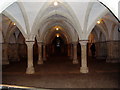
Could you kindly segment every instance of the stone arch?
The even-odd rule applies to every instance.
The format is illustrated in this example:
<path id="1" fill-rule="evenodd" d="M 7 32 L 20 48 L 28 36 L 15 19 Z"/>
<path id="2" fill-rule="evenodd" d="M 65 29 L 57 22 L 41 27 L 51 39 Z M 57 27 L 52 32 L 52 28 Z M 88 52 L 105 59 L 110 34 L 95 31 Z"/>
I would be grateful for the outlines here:
<path id="1" fill-rule="evenodd" d="M 0 6 L 1 6 L 0 9 L 0 13 L 3 11 L 12 4 L 17 1 L 19 0 L 12 0 L 9 2 L 6 0 L 5 0 L 3 1 L 2 2 Z M 99 0 L 101 1 L 97 1 L 99 2 L 108 8 L 112 9 L 111 10 L 111 12 L 113 12 L 116 16 L 118 19 L 117 10 L 114 10 L 114 12 L 112 8 L 115 6 L 109 5 L 111 4 L 103 0 Z M 115 3 L 118 4 L 119 1 L 120 0 L 117 0 L 118 2 Z M 112 3 L 112 2 L 111 1 L 111 3 Z"/>
<path id="2" fill-rule="evenodd" d="M 41 22 L 44 21 L 47 18 L 53 15 L 56 15 L 57 14 L 66 17 L 69 21 L 72 22 L 72 25 L 73 25 L 76 31 L 78 33 L 79 37 L 82 36 L 80 35 L 81 32 L 79 30 L 81 30 L 81 27 L 80 24 L 77 22 L 78 20 L 76 19 L 76 20 L 74 20 L 76 18 L 76 16 L 71 17 L 71 16 L 66 13 L 63 13 L 58 11 L 57 12 L 52 12 L 47 15 L 41 18 L 41 21 L 38 21 L 38 25 L 36 24 L 36 20 L 39 20 L 40 18 L 39 16 L 41 12 L 38 13 L 38 16 L 36 18 L 35 22 L 33 26 L 34 26 L 35 33 L 37 33 L 37 31 Z M 70 9 L 68 11 L 72 12 L 72 14 L 74 14 L 75 15 L 73 11 L 71 11 L 72 9 Z M 47 5 L 46 6 L 43 6 L 47 8 L 49 5 L 47 6 Z M 35 27 L 37 27 L 36 29 Z M 75 17 L 73 18 L 73 17 Z M 73 23 L 73 22 L 75 22 Z M 63 3 L 62 3 L 63 4 Z M 70 6 L 69 6 L 70 7 Z M 66 7 L 65 8 L 66 8 Z M 68 9 L 68 8 L 67 9 Z M 37 26 L 36 26 L 37 25 Z M 36 34 L 35 35 L 36 35 Z"/>
<path id="3" fill-rule="evenodd" d="M 87 35 L 88 37 L 90 33 L 95 26 L 97 21 L 98 20 L 104 16 L 108 13 L 108 10 L 107 9 L 105 10 L 99 14 L 100 15 L 96 18 L 95 19 L 93 23 L 92 23 L 88 29 L 89 30 Z"/>
<path id="4" fill-rule="evenodd" d="M 101 32 L 100 34 L 99 41 L 101 42 L 102 41 L 106 41 L 106 39 L 105 35 Z"/>
<path id="5" fill-rule="evenodd" d="M 92 31 L 89 36 L 88 38 L 89 42 L 90 43 L 97 42 L 98 40 L 98 36 L 96 32 L 96 30 L 92 30 Z M 92 35 L 92 36 L 91 37 L 91 35 Z"/>
<path id="6" fill-rule="evenodd" d="M 77 37 L 76 32 L 75 32 L 73 27 L 71 27 L 71 25 L 68 24 L 67 26 L 65 23 L 62 22 L 61 24 L 60 22 L 52 21 L 49 22 L 49 20 L 47 20 L 44 22 L 45 23 L 41 30 L 42 31 L 40 36 L 42 38 L 45 32 L 46 33 L 46 31 L 55 26 L 57 26 L 57 25 L 62 27 L 65 28 L 66 31 L 68 31 L 69 35 L 71 36 L 74 42 L 76 40 L 77 41 L 78 39 L 76 37 Z M 55 22 L 55 24 L 53 24 Z M 68 27 L 68 29 L 66 27 Z M 70 26 L 71 28 L 69 28 Z M 73 28 L 72 30 L 71 28 Z M 48 21 L 46 22 L 46 21 Z M 74 39 L 76 39 L 74 40 Z M 69 26 L 68 26 L 69 25 Z M 68 30 L 69 30 L 69 31 Z"/>
<path id="7" fill-rule="evenodd" d="M 111 34 L 113 35 L 111 37 L 113 38 L 110 40 L 120 40 L 119 38 L 120 32 L 118 30 L 118 25 L 113 26 L 115 25 L 113 25 L 112 29 L 113 29 Z"/>
<path id="8" fill-rule="evenodd" d="M 14 22 L 21 32 L 26 39 L 27 36 L 25 32 L 24 32 L 22 27 L 14 17 L 13 17 L 8 13 L 4 11 L 5 12 L 3 13 L 6 17 L 10 17 L 8 18 L 13 22 Z"/>
<path id="9" fill-rule="evenodd" d="M 25 39 L 21 32 L 20 32 L 18 36 L 17 43 L 21 44 L 25 43 Z M 21 40 L 22 38 L 22 42 Z"/>
<path id="10" fill-rule="evenodd" d="M 19 6 L 23 16 L 26 28 L 27 33 L 29 34 L 30 32 L 29 24 L 27 14 L 23 5 L 21 2 L 17 2 Z"/>
<path id="11" fill-rule="evenodd" d="M 96 25 L 95 28 L 100 30 L 100 32 L 101 32 L 105 35 L 103 36 L 107 36 L 105 37 L 107 41 L 108 39 L 108 35 L 105 31 L 104 28 L 98 25 Z M 94 30 L 93 28 L 92 32 Z M 89 35 L 90 35 L 90 34 L 89 33 Z M 99 39 L 98 38 L 98 40 L 99 40 Z"/>
<path id="12" fill-rule="evenodd" d="M 0 29 L 0 43 L 3 43 L 4 41 L 4 39 L 2 31 Z"/>
<path id="13" fill-rule="evenodd" d="M 4 38 L 4 42 L 7 43 L 9 42 L 9 39 L 12 34 L 16 31 L 16 28 L 18 30 L 19 29 L 16 25 L 15 23 L 15 26 L 11 19 L 3 14 L 2 13 L 3 17 L 2 17 L 4 21 L 4 18 L 8 18 L 7 19 L 9 23 L 7 24 L 8 28 L 7 26 Z M 21 34 L 23 33 L 19 30 L 21 33 Z M 4 29 L 4 28 L 3 27 L 3 29 Z M 2 32 L 3 32 L 3 31 L 2 30 Z"/>
<path id="14" fill-rule="evenodd" d="M 43 41 L 45 41 L 49 43 L 51 43 L 48 41 L 52 40 L 51 41 L 56 37 L 56 34 L 60 33 L 58 34 L 62 37 L 60 38 L 64 38 L 63 39 L 66 43 L 67 44 L 71 42 L 71 40 L 69 39 L 71 39 L 69 35 L 66 33 L 62 31 L 58 32 L 56 32 L 48 33 L 46 34 Z M 50 38 L 45 38 L 48 37 Z"/>

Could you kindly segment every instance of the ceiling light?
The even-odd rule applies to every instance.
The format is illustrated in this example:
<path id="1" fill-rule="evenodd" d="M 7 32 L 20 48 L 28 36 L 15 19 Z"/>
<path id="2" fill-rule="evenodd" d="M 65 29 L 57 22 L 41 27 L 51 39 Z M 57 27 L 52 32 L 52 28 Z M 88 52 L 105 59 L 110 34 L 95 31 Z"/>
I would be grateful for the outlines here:
<path id="1" fill-rule="evenodd" d="M 59 34 L 57 34 L 57 37 L 59 37 Z"/>
<path id="2" fill-rule="evenodd" d="M 59 29 L 60 28 L 56 28 L 57 32 Z"/>
<path id="3" fill-rule="evenodd" d="M 58 2 L 54 2 L 54 6 L 57 6 L 58 4 Z"/>
<path id="4" fill-rule="evenodd" d="M 99 20 L 98 19 L 97 24 L 100 24 L 102 22 Z"/>

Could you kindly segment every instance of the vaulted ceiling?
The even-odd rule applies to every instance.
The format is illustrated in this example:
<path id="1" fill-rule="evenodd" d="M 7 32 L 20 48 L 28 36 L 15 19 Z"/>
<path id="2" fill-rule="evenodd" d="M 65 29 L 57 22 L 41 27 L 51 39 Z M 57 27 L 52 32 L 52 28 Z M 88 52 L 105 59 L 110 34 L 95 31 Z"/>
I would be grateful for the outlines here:
<path id="1" fill-rule="evenodd" d="M 14 22 L 21 32 L 27 41 L 28 40 L 34 40 L 35 37 L 38 37 L 38 40 L 41 41 L 45 40 L 45 36 L 52 37 L 50 36 L 54 34 L 50 34 L 51 29 L 55 27 L 55 26 L 59 26 L 65 29 L 63 29 L 58 33 L 64 32 L 64 34 L 72 41 L 70 42 L 75 42 L 79 39 L 80 40 L 87 40 L 91 32 L 96 25 L 96 23 L 99 19 L 103 18 L 105 23 L 109 23 L 107 22 L 109 21 L 116 24 L 114 25 L 117 25 L 119 23 L 107 9 L 99 2 L 95 0 L 94 2 L 90 2 L 90 0 L 88 0 L 85 2 L 70 2 L 61 0 L 57 0 L 58 5 L 54 6 L 54 1 L 56 0 L 44 0 L 44 2 L 35 2 L 32 0 L 28 2 L 25 2 L 25 0 L 21 0 L 20 2 L 15 2 L 5 9 L 2 13 Z M 55 33 L 56 33 L 56 31 L 52 31 Z M 70 36 L 71 38 L 71 39 L 69 38 Z"/>

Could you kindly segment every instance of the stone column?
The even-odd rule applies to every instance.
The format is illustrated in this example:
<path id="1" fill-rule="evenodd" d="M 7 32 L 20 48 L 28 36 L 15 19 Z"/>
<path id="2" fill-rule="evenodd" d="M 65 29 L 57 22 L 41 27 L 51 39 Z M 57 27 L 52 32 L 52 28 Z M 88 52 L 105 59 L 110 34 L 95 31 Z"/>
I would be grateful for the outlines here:
<path id="1" fill-rule="evenodd" d="M 77 43 L 73 43 L 73 47 L 74 51 L 73 56 L 73 64 L 78 64 L 77 53 Z"/>
<path id="2" fill-rule="evenodd" d="M 35 72 L 33 64 L 33 46 L 34 42 L 32 41 L 26 41 L 27 47 L 28 59 L 28 63 L 27 67 L 26 74 L 31 74 L 35 73 Z"/>
<path id="3" fill-rule="evenodd" d="M 47 60 L 46 57 L 46 47 L 47 46 L 43 45 L 43 60 L 46 61 Z"/>
<path id="4" fill-rule="evenodd" d="M 5 65 L 9 64 L 8 55 L 8 43 L 4 43 L 2 46 L 3 50 L 2 57 L 2 64 Z"/>
<path id="5" fill-rule="evenodd" d="M 83 73 L 88 73 L 87 60 L 87 42 L 89 41 L 80 41 L 81 47 L 81 63 L 80 72 Z"/>
<path id="6" fill-rule="evenodd" d="M 68 49 L 68 56 L 70 56 L 70 44 L 67 45 Z"/>
<path id="7" fill-rule="evenodd" d="M 42 43 L 40 42 L 38 42 L 38 50 L 39 54 L 38 59 L 38 64 L 43 64 L 42 53 Z"/>
<path id="8" fill-rule="evenodd" d="M 47 43 L 46 48 L 46 56 L 48 59 L 49 55 L 49 45 Z"/>
<path id="9" fill-rule="evenodd" d="M 71 43 L 70 52 L 70 59 L 73 59 L 73 53 L 74 55 L 73 50 L 73 45 Z"/>
<path id="10" fill-rule="evenodd" d="M 18 54 L 19 50 L 18 52 L 19 44 L 16 44 L 15 57 L 14 56 L 15 60 L 16 61 L 20 61 L 19 52 Z"/>

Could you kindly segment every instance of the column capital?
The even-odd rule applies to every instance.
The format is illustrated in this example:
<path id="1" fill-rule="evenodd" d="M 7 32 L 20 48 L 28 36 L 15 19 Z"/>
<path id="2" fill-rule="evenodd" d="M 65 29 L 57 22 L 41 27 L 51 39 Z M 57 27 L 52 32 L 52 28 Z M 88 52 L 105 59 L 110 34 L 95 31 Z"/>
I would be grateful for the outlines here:
<path id="1" fill-rule="evenodd" d="M 45 44 L 41 41 L 37 41 L 38 44 Z"/>
<path id="2" fill-rule="evenodd" d="M 79 40 L 79 43 L 82 45 L 87 45 L 88 41 L 89 40 Z"/>
<path id="3" fill-rule="evenodd" d="M 78 42 L 74 42 L 71 44 L 76 45 L 78 44 Z"/>
<path id="4" fill-rule="evenodd" d="M 32 47 L 35 42 L 33 41 L 28 41 L 24 42 L 26 43 L 28 47 Z"/>
<path id="5" fill-rule="evenodd" d="M 38 44 L 38 46 L 42 46 L 43 44 L 43 42 L 37 42 Z"/>

